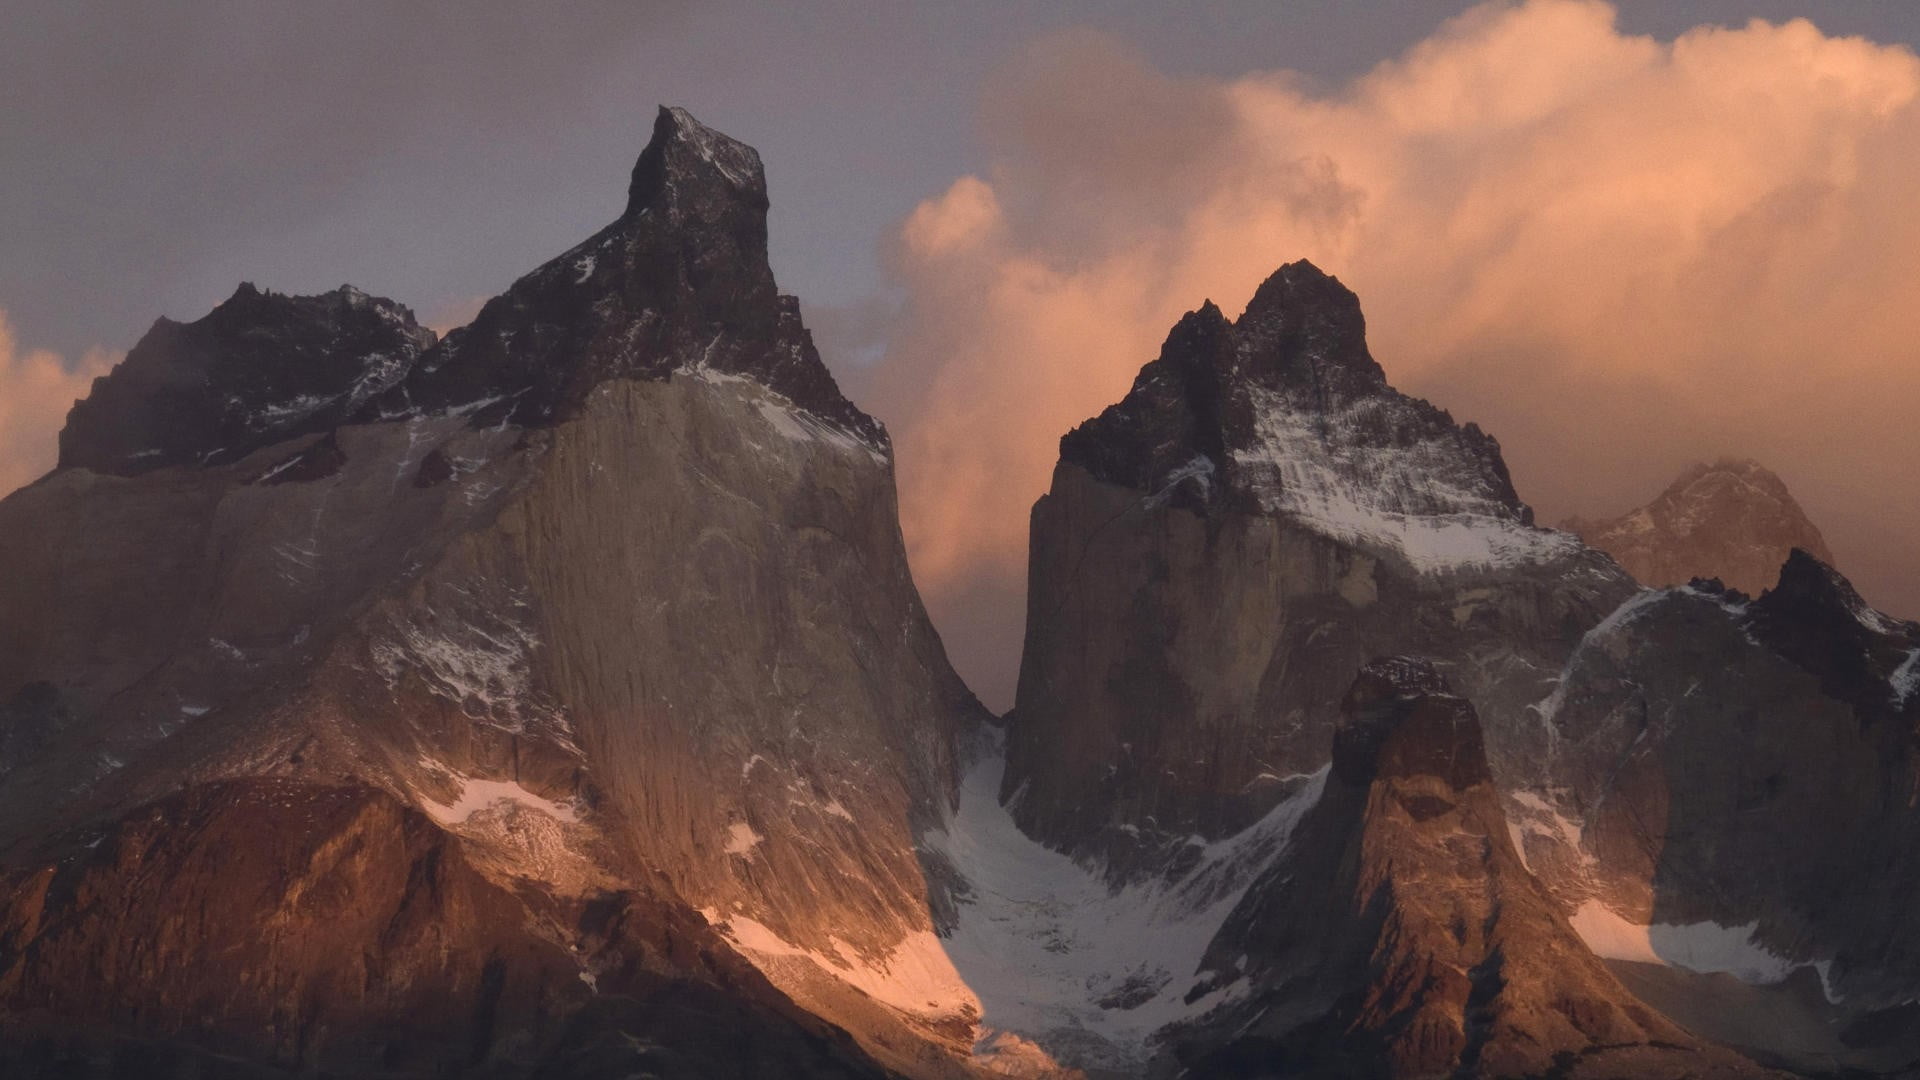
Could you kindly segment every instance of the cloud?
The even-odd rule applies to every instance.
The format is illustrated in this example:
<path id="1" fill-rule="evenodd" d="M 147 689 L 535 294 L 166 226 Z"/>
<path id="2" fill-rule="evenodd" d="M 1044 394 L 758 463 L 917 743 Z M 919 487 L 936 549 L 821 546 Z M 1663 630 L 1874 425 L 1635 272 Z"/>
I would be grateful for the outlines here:
<path id="1" fill-rule="evenodd" d="M 106 373 L 121 357 L 98 350 L 88 352 L 71 368 L 56 354 L 42 350 L 20 350 L 5 313 L 0 311 L 0 498 L 39 478 L 53 467 L 57 459 L 57 435 L 74 401 L 85 396 L 94 377 Z"/>
<path id="2" fill-rule="evenodd" d="M 1028 505 L 1046 488 L 1061 434 L 1119 397 L 1177 317 L 1209 297 L 1235 313 L 1280 262 L 1307 256 L 1361 294 L 1374 352 L 1396 384 L 1480 422 L 1502 439 L 1521 490 L 1548 518 L 1617 511 L 1651 497 L 1688 461 L 1728 454 L 1753 455 L 1780 471 L 1827 530 L 1840 562 L 1879 604 L 1920 613 L 1920 469 L 1915 469 L 1915 407 L 1920 395 L 1920 61 L 1907 49 L 1825 35 L 1808 21 L 1697 29 L 1668 41 L 1619 33 L 1611 5 L 1578 0 L 1479 6 L 1350 84 L 1322 91 L 1283 71 L 1224 81 L 1172 79 L 1115 43 L 1081 32 L 1043 40 L 999 77 L 982 113 L 991 168 L 922 203 L 900 228 L 891 257 L 908 296 L 875 397 L 899 437 L 904 524 L 917 573 L 942 624 L 981 626 L 986 602 L 1022 581 Z M 1003 700 L 1020 638 L 1017 611 L 953 644 L 964 669 Z"/>

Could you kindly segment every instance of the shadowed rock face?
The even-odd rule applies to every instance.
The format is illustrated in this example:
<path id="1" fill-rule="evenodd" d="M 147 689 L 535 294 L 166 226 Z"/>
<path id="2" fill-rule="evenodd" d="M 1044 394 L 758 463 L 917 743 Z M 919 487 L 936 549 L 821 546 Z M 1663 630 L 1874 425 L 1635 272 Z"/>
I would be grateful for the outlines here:
<path id="1" fill-rule="evenodd" d="M 75 405 L 60 436 L 59 466 L 127 477 L 169 466 L 227 464 L 271 444 L 335 427 L 401 380 L 436 339 L 405 307 L 347 286 L 319 296 L 295 297 L 265 292 L 243 283 L 232 297 L 203 318 L 187 324 L 160 319 L 112 372 L 97 379 L 88 398 Z"/>
<path id="2" fill-rule="evenodd" d="M 1920 624 L 1890 619 L 1869 607 L 1840 574 L 1805 552 L 1792 553 L 1775 587 L 1754 600 L 1711 582 L 1639 595 L 1594 630 L 1570 658 L 1560 685 L 1539 711 L 1553 733 L 1543 781 L 1531 799 L 1555 802 L 1561 823 L 1516 819 L 1534 870 L 1570 903 L 1601 907 L 1636 924 L 1728 930 L 1750 959 L 1782 980 L 1798 966 L 1819 967 L 1822 983 L 1846 1007 L 1837 1026 L 1906 1000 L 1920 982 L 1920 943 L 1911 913 L 1920 894 L 1920 868 L 1913 859 L 1920 795 L 1920 696 L 1913 673 L 1920 658 Z"/>
<path id="3" fill-rule="evenodd" d="M 517 896 L 475 869 L 460 840 L 382 792 L 257 778 L 198 786 L 130 813 L 48 863 L 12 873 L 0 921 L 0 1061 L 11 1075 L 93 1075 L 201 1069 L 222 1061 L 239 1076 L 317 1069 L 344 1075 L 514 1075 L 547 1068 L 572 1077 L 625 1076 L 634 1070 L 720 1078 L 777 1070 L 782 1076 L 881 1077 L 845 1036 L 796 1009 L 697 917 L 642 891 L 622 891 L 575 901 Z M 634 1020 L 647 1045 L 616 1034 Z"/>
<path id="4" fill-rule="evenodd" d="M 1695 466 L 1684 473 L 1654 501 L 1617 518 L 1601 521 L 1571 519 L 1563 526 L 1612 556 L 1640 582 L 1655 587 L 1683 585 L 1693 578 L 1713 578 L 1751 595 L 1769 587 L 1791 550 L 1802 549 L 1829 566 L 1834 560 L 1819 532 L 1776 475 L 1754 461 L 1725 460 Z"/>
<path id="5" fill-rule="evenodd" d="M 1635 1000 L 1583 945 L 1522 864 L 1510 841 L 1472 705 L 1452 693 L 1438 670 L 1426 660 L 1395 656 L 1363 667 L 1343 702 L 1327 787 L 1295 831 L 1287 860 L 1251 888 L 1210 949 L 1208 960 L 1221 988 L 1239 987 L 1239 996 L 1201 1030 L 1183 1033 L 1173 1051 L 1198 1075 L 1250 1077 L 1297 1075 L 1405 1077 L 1480 1076 L 1758 1076 L 1766 1072 L 1731 1054 L 1708 1047 Z"/>
<path id="6" fill-rule="evenodd" d="M 1619 569 L 1569 535 L 1533 528 L 1492 437 L 1388 386 L 1367 350 L 1359 302 L 1341 283 L 1303 262 L 1277 270 L 1234 323 L 1209 303 L 1181 320 L 1125 399 L 1064 437 L 1051 490 L 1033 509 L 1026 646 L 1010 735 L 1006 789 L 1022 825 L 1049 843 L 1107 859 L 1123 877 L 1175 857 L 1191 834 L 1218 839 L 1259 819 L 1287 789 L 1287 778 L 1326 764 L 1337 707 L 1351 672 L 1374 656 L 1406 650 L 1439 658 L 1488 719 L 1495 774 L 1524 773 L 1538 757 L 1537 728 L 1524 710 L 1551 690 L 1550 678 L 1584 631 L 1634 591 Z"/>
<path id="7" fill-rule="evenodd" d="M 0 1020 L 28 1024 L 45 1053 L 18 1061 L 56 1074 L 86 1046 L 158 1047 L 193 1063 L 230 1053 L 261 1069 L 390 1068 L 392 1075 L 766 1075 L 788 1056 L 817 1075 L 871 1075 L 873 1058 L 802 1013 L 742 960 L 831 955 L 878 970 L 909 935 L 927 935 L 945 889 L 923 873 L 915 835 L 944 816 L 954 794 L 954 739 L 986 716 L 947 663 L 907 573 L 885 431 L 842 398 L 765 263 L 766 192 L 755 152 L 669 108 L 634 171 L 628 211 L 585 244 L 536 269 L 438 345 L 395 306 L 348 290 L 309 299 L 242 292 L 200 323 L 160 329 L 74 413 L 64 467 L 0 506 L 0 859 L 14 934 L 0 943 Z M 970 1017 L 897 1016 L 863 998 L 862 1039 L 890 1062 L 961 1071 Z M 154 434 L 166 452 L 126 468 L 111 437 Z M 293 784 L 318 802 L 256 807 L 258 785 Z M 581 972 L 605 981 L 632 966 L 630 989 L 596 996 Z M 110 900 L 160 886 L 168 899 L 153 911 Z M 609 918 L 647 950 L 605 944 Z M 248 946 L 237 933 L 284 926 Z M 82 1053 L 77 1070 L 116 1068 Z M 480 1022 L 497 992 L 502 1020 Z"/>

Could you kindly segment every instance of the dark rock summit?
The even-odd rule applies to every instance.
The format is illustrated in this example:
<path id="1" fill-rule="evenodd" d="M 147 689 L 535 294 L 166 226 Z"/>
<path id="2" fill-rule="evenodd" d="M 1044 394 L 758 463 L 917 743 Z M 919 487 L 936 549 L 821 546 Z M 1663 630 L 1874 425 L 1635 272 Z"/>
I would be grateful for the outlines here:
<path id="1" fill-rule="evenodd" d="M 683 109 L 663 107 L 632 176 L 627 207 L 617 222 L 526 276 L 420 360 L 410 377 L 377 404 L 382 415 L 470 409 L 481 422 L 552 423 L 576 415 L 587 394 L 609 377 L 663 379 L 678 370 L 751 377 L 816 416 L 877 448 L 885 446 L 884 430 L 842 396 L 801 321 L 797 300 L 778 293 L 767 259 L 767 190 L 758 152 L 699 123 Z"/>
<path id="2" fill-rule="evenodd" d="M 337 426 L 400 381 L 436 339 L 405 307 L 346 286 L 320 296 L 284 296 L 245 284 L 204 318 L 186 324 L 161 318 L 111 373 L 96 379 L 89 397 L 75 405 L 60 436 L 59 466 L 129 476 L 167 466 L 225 464 L 287 439 Z"/>
<path id="3" fill-rule="evenodd" d="M 1564 527 L 1608 553 L 1641 582 L 1655 587 L 1681 585 L 1696 577 L 1717 579 L 1729 586 L 1753 595 L 1770 586 L 1787 553 L 1800 548 L 1829 566 L 1835 561 L 1823 538 L 1778 476 L 1752 460 L 1723 460 L 1690 468 L 1649 504 L 1607 521 L 1569 520 Z"/>
<path id="4" fill-rule="evenodd" d="M 1309 262 L 1287 263 L 1259 287 L 1239 321 L 1230 321 L 1209 301 L 1175 325 L 1157 360 L 1144 367 L 1127 397 L 1061 439 L 1061 459 L 1105 483 L 1165 494 L 1200 506 L 1217 493 L 1242 509 L 1284 508 L 1300 512 L 1346 509 L 1324 504 L 1354 494 L 1369 495 L 1365 509 L 1382 513 L 1463 512 L 1530 525 L 1531 513 L 1515 493 L 1496 441 L 1473 425 L 1457 426 L 1445 411 L 1393 391 L 1366 347 L 1364 319 L 1356 295 Z M 1329 465 L 1389 469 L 1384 490 L 1369 490 L 1368 476 L 1327 476 L 1293 469 L 1287 457 L 1309 446 L 1329 453 Z M 1419 477 L 1384 458 L 1409 454 L 1430 473 Z M 1281 411 L 1304 418 L 1296 425 L 1285 423 Z"/>
<path id="5" fill-rule="evenodd" d="M 1569 535 L 1533 527 L 1492 436 L 1390 386 L 1368 351 L 1358 299 L 1335 279 L 1302 261 L 1284 266 L 1263 284 L 1237 322 L 1209 304 L 1183 318 L 1122 401 L 1064 437 L 1051 491 L 1034 508 L 1026 644 L 1010 736 L 1006 785 L 1022 824 L 1054 844 L 1108 858 L 1117 869 L 1151 864 L 1190 835 L 1227 836 L 1263 815 L 1286 790 L 1279 779 L 1324 765 L 1345 675 L 1374 656 L 1408 650 L 1465 666 L 1456 677 L 1493 720 L 1496 771 L 1535 753 L 1518 718 L 1584 631 L 1633 590 L 1623 574 Z"/>

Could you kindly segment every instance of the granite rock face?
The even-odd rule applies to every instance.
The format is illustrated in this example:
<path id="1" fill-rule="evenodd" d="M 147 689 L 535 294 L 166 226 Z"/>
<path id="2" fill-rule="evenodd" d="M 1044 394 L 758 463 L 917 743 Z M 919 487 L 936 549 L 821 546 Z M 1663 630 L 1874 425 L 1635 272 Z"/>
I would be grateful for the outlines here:
<path id="1" fill-rule="evenodd" d="M 1521 771 L 1537 754 L 1533 724 L 1519 721 L 1584 632 L 1635 590 L 1618 568 L 1568 534 L 1533 527 L 1492 437 L 1390 387 L 1367 351 L 1358 299 L 1309 263 L 1289 264 L 1267 280 L 1236 323 L 1209 304 L 1183 318 L 1124 400 L 1063 438 L 1052 489 L 1033 510 L 1026 648 L 1011 729 L 1007 786 L 1022 824 L 1051 843 L 1111 859 L 1117 868 L 1154 864 L 1191 834 L 1216 839 L 1256 821 L 1285 793 L 1287 776 L 1312 772 L 1329 760 L 1333 718 L 1353 671 L 1377 655 L 1405 652 L 1436 657 L 1487 718 L 1496 774 Z"/>
<path id="2" fill-rule="evenodd" d="M 1655 587 L 1681 586 L 1696 578 L 1710 578 L 1752 595 L 1770 587 L 1790 552 L 1799 548 L 1829 566 L 1835 561 L 1823 538 L 1777 475 L 1752 460 L 1726 460 L 1694 466 L 1681 475 L 1654 502 L 1604 522 L 1571 519 L 1563 526 L 1612 556 L 1640 582 Z"/>
<path id="3" fill-rule="evenodd" d="M 914 589 L 899 529 L 887 432 L 842 396 L 766 263 L 766 184 L 754 151 L 667 108 L 632 174 L 626 211 L 436 341 L 398 305 L 353 291 L 288 298 L 246 288 L 196 323 L 161 323 L 70 417 L 58 470 L 0 503 L 0 1072 L 27 1077 L 594 1077 L 1689 1076 L 1913 1072 L 1920 1050 L 1920 626 L 1877 613 L 1817 551 L 1793 550 L 1757 599 L 1712 579 L 1650 590 L 1573 534 L 1535 527 L 1491 436 L 1387 385 L 1353 294 L 1305 262 L 1282 266 L 1235 321 L 1208 303 L 1182 320 L 1124 400 L 1064 437 L 1051 491 L 1035 506 L 1026 651 L 1015 713 L 996 723 L 953 674 Z M 1726 486 L 1707 472 L 1675 498 L 1687 506 Z"/>
<path id="4" fill-rule="evenodd" d="M 916 1060 L 963 1072 L 971 1017 L 948 1006 L 914 1013 L 791 998 L 815 954 L 832 971 L 880 969 L 904 941 L 928 939 L 947 886 L 923 869 L 916 836 L 950 811 L 957 741 L 987 717 L 951 670 L 912 585 L 899 530 L 886 432 L 842 397 L 765 262 L 767 196 L 757 154 L 669 108 L 634 171 L 627 212 L 592 239 L 532 272 L 439 343 L 397 305 L 349 290 L 304 299 L 243 290 L 200 322 L 161 325 L 73 412 L 58 471 L 0 505 L 0 815 L 7 929 L 0 937 L 0 1006 L 20 1068 L 112 1075 L 114 1046 L 267 1070 L 392 1075 L 874 1075 Z M 158 889 L 155 909 L 119 899 Z"/>

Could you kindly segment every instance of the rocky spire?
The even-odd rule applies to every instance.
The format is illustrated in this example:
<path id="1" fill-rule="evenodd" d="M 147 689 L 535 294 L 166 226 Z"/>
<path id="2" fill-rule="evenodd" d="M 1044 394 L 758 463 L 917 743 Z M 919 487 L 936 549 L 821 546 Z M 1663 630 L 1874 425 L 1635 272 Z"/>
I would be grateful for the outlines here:
<path id="1" fill-rule="evenodd" d="M 1446 411 L 1392 389 L 1368 350 L 1359 299 L 1338 280 L 1304 260 L 1284 264 L 1260 286 L 1239 320 L 1230 322 L 1211 301 L 1182 318 L 1167 338 L 1158 358 L 1144 367 L 1126 398 L 1062 438 L 1061 458 L 1107 483 L 1165 495 L 1174 505 L 1217 505 L 1258 512 L 1303 514 L 1342 532 L 1389 517 L 1455 514 L 1530 526 L 1532 512 L 1517 496 L 1497 441 L 1473 424 L 1458 425 Z"/>
<path id="2" fill-rule="evenodd" d="M 1401 656 L 1374 660 L 1359 671 L 1343 703 L 1329 783 L 1290 839 L 1289 858 L 1251 888 L 1210 948 L 1207 968 L 1221 973 L 1220 988 L 1244 980 L 1253 984 L 1211 1023 L 1233 1032 L 1210 1056 L 1186 1061 L 1196 1075 L 1270 1075 L 1308 1068 L 1316 1074 L 1395 1077 L 1544 1075 L 1577 1060 L 1594 1076 L 1759 1076 L 1766 1071 L 1699 1042 L 1637 1001 L 1581 943 L 1515 853 L 1486 759 L 1477 713 L 1426 659 Z"/>
<path id="3" fill-rule="evenodd" d="M 778 293 L 767 257 L 767 191 L 757 152 L 699 123 L 683 109 L 663 106 L 632 174 L 626 207 L 620 218 L 589 239 L 519 280 L 419 364 L 412 379 L 378 404 L 379 415 L 470 408 L 477 423 L 549 424 L 570 417 L 591 390 L 609 378 L 664 379 L 676 371 L 706 370 L 750 377 L 876 448 L 886 445 L 882 428 L 843 397 L 801 322 L 797 300 Z"/>

